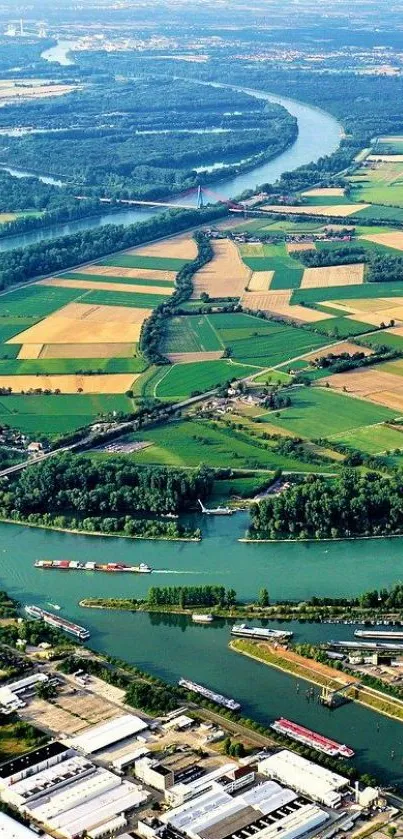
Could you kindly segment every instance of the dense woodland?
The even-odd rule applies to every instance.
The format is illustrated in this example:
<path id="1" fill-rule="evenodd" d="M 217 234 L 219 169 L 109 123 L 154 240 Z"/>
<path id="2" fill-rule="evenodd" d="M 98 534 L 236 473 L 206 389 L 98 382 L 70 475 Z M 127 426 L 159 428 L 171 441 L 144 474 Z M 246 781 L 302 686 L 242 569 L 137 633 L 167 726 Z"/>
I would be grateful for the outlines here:
<path id="1" fill-rule="evenodd" d="M 183 608 L 198 606 L 209 607 L 218 606 L 222 608 L 231 608 L 236 602 L 236 592 L 232 589 L 226 590 L 224 586 L 203 585 L 205 586 L 156 587 L 151 587 L 147 596 L 147 604 L 151 606 L 179 606 Z"/>
<path id="2" fill-rule="evenodd" d="M 309 476 L 302 483 L 292 484 L 289 489 L 252 506 L 252 520 L 249 537 L 260 539 L 277 539 L 286 538 L 304 539 L 309 538 L 316 539 L 346 537 L 386 535 L 403 532 L 403 475 L 387 477 L 373 472 L 361 475 L 347 468 L 334 482 L 318 476 Z"/>

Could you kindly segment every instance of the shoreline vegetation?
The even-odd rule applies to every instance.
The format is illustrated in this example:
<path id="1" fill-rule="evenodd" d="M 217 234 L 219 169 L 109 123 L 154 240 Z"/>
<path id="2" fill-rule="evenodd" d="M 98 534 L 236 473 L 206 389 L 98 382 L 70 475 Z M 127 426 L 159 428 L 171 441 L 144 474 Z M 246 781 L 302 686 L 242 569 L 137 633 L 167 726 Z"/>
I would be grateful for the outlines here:
<path id="1" fill-rule="evenodd" d="M 38 522 L 34 522 L 22 519 L 16 520 L 16 519 L 0 517 L 0 524 L 8 524 L 19 525 L 23 527 L 28 527 L 49 530 L 83 536 L 94 537 L 109 537 L 138 540 L 165 541 L 190 542 L 198 542 L 202 541 L 202 536 L 198 534 L 198 530 L 188 532 L 184 529 L 183 535 L 157 534 L 130 534 L 118 531 L 109 533 L 95 530 L 91 531 L 77 528 L 62 527 L 51 524 L 46 524 Z M 169 523 L 152 521 L 146 523 L 170 526 Z"/>
<path id="2" fill-rule="evenodd" d="M 229 648 L 235 652 L 248 657 L 262 664 L 276 668 L 291 676 L 305 680 L 321 688 L 326 687 L 332 690 L 340 689 L 344 685 L 356 680 L 357 684 L 350 687 L 346 692 L 346 698 L 392 719 L 403 722 L 403 699 L 393 695 L 389 696 L 381 690 L 374 689 L 360 682 L 364 678 L 361 673 L 356 677 L 351 675 L 343 679 L 338 678 L 329 673 L 331 669 L 328 664 L 323 664 L 314 659 L 302 656 L 278 646 L 274 647 L 264 642 L 245 641 L 244 639 L 232 639 L 229 644 Z"/>

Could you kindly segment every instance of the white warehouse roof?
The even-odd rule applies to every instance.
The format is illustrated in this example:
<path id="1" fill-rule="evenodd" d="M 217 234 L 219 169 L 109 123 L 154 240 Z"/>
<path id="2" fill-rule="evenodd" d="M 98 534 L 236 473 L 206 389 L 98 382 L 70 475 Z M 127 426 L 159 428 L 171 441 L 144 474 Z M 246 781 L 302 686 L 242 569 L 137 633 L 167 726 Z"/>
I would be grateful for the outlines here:
<path id="1" fill-rule="evenodd" d="M 348 779 L 340 775 L 330 771 L 288 750 L 283 750 L 259 762 L 258 768 L 259 772 L 286 784 L 316 800 L 331 804 L 337 803 L 338 796 L 337 791 L 348 785 Z"/>
<path id="2" fill-rule="evenodd" d="M 28 828 L 8 816 L 2 812 L 0 812 L 0 835 L 1 839 L 37 839 L 37 834 L 36 834 Z"/>
<path id="3" fill-rule="evenodd" d="M 148 724 L 136 716 L 131 714 L 125 714 L 101 724 L 93 726 L 88 729 L 70 741 L 72 746 L 87 754 L 91 754 L 106 748 L 114 743 L 132 736 L 148 728 Z"/>
<path id="4" fill-rule="evenodd" d="M 148 795 L 142 788 L 129 782 L 123 781 L 120 786 L 110 790 L 73 809 L 68 810 L 52 820 L 52 827 L 63 835 L 69 837 L 81 836 L 81 834 L 109 821 L 113 818 L 137 807 L 147 799 Z"/>

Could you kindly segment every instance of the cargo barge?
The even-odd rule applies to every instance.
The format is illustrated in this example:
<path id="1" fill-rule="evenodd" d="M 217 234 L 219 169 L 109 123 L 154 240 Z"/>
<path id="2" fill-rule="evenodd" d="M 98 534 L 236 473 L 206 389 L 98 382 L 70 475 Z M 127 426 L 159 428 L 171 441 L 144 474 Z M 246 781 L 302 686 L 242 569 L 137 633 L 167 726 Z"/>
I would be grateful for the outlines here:
<path id="1" fill-rule="evenodd" d="M 90 638 L 90 633 L 86 628 L 53 614 L 34 605 L 25 605 L 25 611 L 29 617 L 40 620 L 49 625 L 73 635 L 81 641 L 84 641 Z"/>
<path id="2" fill-rule="evenodd" d="M 289 639 L 293 636 L 293 632 L 286 630 L 278 630 L 260 627 L 250 627 L 245 624 L 234 624 L 231 630 L 231 635 L 258 640 L 275 641 L 283 641 Z"/>
<path id="3" fill-rule="evenodd" d="M 83 563 L 78 561 L 60 560 L 50 561 L 52 560 L 38 560 L 34 562 L 34 567 L 46 570 L 53 569 L 66 571 L 70 570 L 81 571 L 93 571 L 111 573 L 129 573 L 148 574 L 152 572 L 152 568 L 145 563 L 141 563 L 137 566 L 130 566 L 120 563 L 114 563 L 100 564 L 92 561 Z"/>
<path id="4" fill-rule="evenodd" d="M 372 641 L 329 641 L 326 646 L 331 648 L 338 649 L 368 651 L 398 651 L 403 653 L 403 643 L 380 642 Z"/>
<path id="5" fill-rule="evenodd" d="M 377 640 L 375 639 L 396 640 L 403 640 L 403 631 L 373 630 L 357 630 L 354 632 L 354 636 L 359 638 L 370 639 Z"/>
<path id="6" fill-rule="evenodd" d="M 270 725 L 273 730 L 294 740 L 329 756 L 334 757 L 350 758 L 354 756 L 354 751 L 345 745 L 332 740 L 318 733 L 304 727 L 285 718 L 280 718 Z"/>
<path id="7" fill-rule="evenodd" d="M 178 681 L 179 686 L 198 694 L 211 701 L 229 710 L 236 711 L 240 710 L 241 704 L 220 694 L 216 693 L 200 684 L 194 682 L 183 678 Z"/>

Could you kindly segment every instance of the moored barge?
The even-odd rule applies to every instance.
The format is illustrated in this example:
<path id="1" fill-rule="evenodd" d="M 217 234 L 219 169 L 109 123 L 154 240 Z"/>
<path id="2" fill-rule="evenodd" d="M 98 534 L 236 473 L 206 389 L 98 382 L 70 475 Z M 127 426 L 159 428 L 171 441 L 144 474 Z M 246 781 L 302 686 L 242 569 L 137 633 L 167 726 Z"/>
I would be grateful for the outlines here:
<path id="1" fill-rule="evenodd" d="M 350 758 L 354 756 L 354 751 L 346 745 L 341 744 L 307 728 L 284 718 L 280 718 L 270 725 L 273 730 L 320 752 L 332 757 L 337 757 Z"/>
<path id="2" fill-rule="evenodd" d="M 85 628 L 66 619 L 42 609 L 35 605 L 25 605 L 25 611 L 29 617 L 40 620 L 49 625 L 73 635 L 81 641 L 89 640 L 90 636 L 90 632 Z"/>
<path id="3" fill-rule="evenodd" d="M 238 711 L 241 707 L 239 703 L 232 699 L 224 696 L 209 689 L 204 686 L 187 679 L 182 678 L 178 681 L 179 686 L 198 694 L 209 700 L 230 710 L 234 711 Z"/>

